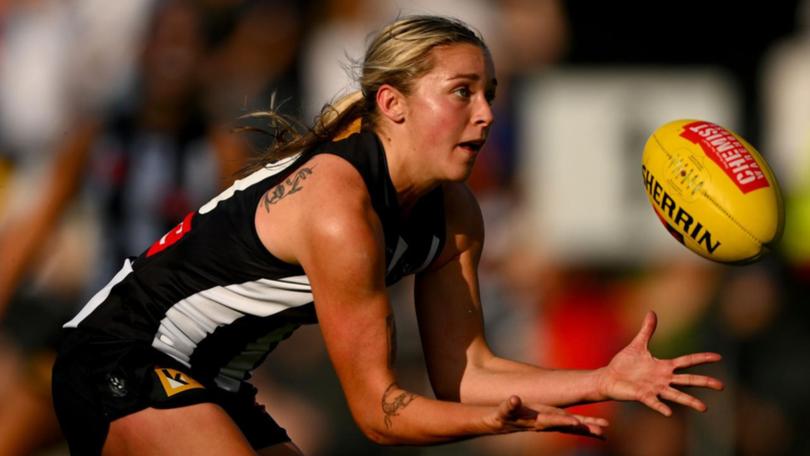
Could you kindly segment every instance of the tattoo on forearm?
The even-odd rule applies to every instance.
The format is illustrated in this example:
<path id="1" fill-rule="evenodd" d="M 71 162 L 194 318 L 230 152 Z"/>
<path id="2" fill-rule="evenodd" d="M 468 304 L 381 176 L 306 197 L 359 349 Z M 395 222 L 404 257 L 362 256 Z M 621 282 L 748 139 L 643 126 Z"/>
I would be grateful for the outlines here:
<path id="1" fill-rule="evenodd" d="M 396 387 L 396 383 L 392 383 L 385 391 L 382 397 L 382 409 L 384 413 L 384 421 L 386 429 L 390 429 L 392 425 L 392 417 L 399 415 L 399 411 L 405 408 L 416 396 L 412 393 L 403 391 L 396 396 L 392 393 Z M 395 396 L 393 398 L 388 396 Z"/>
<path id="2" fill-rule="evenodd" d="M 302 190 L 302 183 L 312 172 L 313 167 L 304 167 L 300 169 L 293 175 L 266 192 L 263 198 L 263 204 L 266 211 L 269 212 L 271 205 L 275 204 L 285 197 Z"/>
<path id="3" fill-rule="evenodd" d="M 386 318 L 386 324 L 388 339 L 389 346 L 388 361 L 388 367 L 393 369 L 395 362 L 397 350 L 397 341 L 395 320 L 393 314 L 389 314 Z"/>

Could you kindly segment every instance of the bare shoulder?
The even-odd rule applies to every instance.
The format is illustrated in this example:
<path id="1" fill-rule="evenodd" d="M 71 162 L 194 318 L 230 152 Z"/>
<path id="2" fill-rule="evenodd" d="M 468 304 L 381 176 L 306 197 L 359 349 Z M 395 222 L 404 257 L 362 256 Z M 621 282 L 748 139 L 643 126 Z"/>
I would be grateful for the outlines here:
<path id="1" fill-rule="evenodd" d="M 301 201 L 296 205 L 312 209 L 342 208 L 346 205 L 364 204 L 371 201 L 364 181 L 358 170 L 343 158 L 330 154 L 319 154 L 301 165 L 283 184 L 287 184 L 299 177 L 307 179 L 307 191 L 301 194 Z M 270 189 L 268 193 L 278 192 L 278 186 Z"/>
<path id="2" fill-rule="evenodd" d="M 301 165 L 284 180 L 263 195 L 256 210 L 256 228 L 262 242 L 269 251 L 282 260 L 295 264 L 301 264 L 302 257 L 314 242 L 324 242 L 326 237 L 342 237 L 348 241 L 353 237 L 367 234 L 374 222 L 374 214 L 370 196 L 362 176 L 348 161 L 331 154 L 319 154 Z"/>
<path id="3" fill-rule="evenodd" d="M 439 258 L 434 264 L 441 265 L 465 251 L 475 250 L 480 251 L 484 241 L 484 225 L 481 210 L 476 197 L 465 183 L 445 183 L 443 187 L 445 213 L 447 229 L 445 246 Z"/>
<path id="4" fill-rule="evenodd" d="M 446 217 L 449 227 L 455 229 L 454 233 L 465 232 L 472 234 L 479 231 L 481 236 L 483 236 L 483 220 L 480 206 L 475 196 L 466 184 L 462 183 L 448 183 L 443 186 Z"/>

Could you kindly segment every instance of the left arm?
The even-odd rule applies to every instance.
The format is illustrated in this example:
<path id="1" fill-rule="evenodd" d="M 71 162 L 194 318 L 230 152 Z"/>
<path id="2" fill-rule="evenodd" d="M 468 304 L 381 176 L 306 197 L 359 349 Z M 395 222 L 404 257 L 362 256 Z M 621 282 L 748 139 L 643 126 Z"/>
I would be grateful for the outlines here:
<path id="1" fill-rule="evenodd" d="M 617 354 L 608 366 L 594 370 L 560 370 L 548 369 L 501 358 L 492 353 L 485 339 L 478 284 L 477 271 L 483 245 L 483 223 L 477 203 L 467 188 L 460 185 L 445 185 L 445 206 L 447 214 L 447 240 L 445 248 L 435 265 L 417 277 L 415 291 L 417 314 L 430 379 L 438 398 L 469 403 L 494 404 L 514 393 L 529 403 L 563 406 L 607 400 L 637 400 L 668 416 L 672 411 L 659 398 L 686 405 L 702 412 L 706 407 L 701 401 L 670 386 L 674 384 L 722 389 L 722 383 L 710 377 L 673 373 L 677 369 L 720 360 L 719 355 L 711 353 L 693 354 L 670 360 L 656 360 L 648 351 L 647 344 L 655 328 L 655 314 L 648 314 L 641 331 L 627 347 Z"/>

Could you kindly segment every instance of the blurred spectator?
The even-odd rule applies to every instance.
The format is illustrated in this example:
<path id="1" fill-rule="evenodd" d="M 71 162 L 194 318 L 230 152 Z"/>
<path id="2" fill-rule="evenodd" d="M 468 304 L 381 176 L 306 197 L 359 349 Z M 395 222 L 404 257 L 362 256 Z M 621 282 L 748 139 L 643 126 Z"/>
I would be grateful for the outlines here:
<path id="1" fill-rule="evenodd" d="M 810 438 L 799 429 L 809 417 L 807 406 L 810 401 L 810 393 L 806 386 L 810 380 L 810 365 L 796 360 L 810 359 L 810 336 L 808 332 L 807 281 L 797 279 L 779 257 L 772 257 L 756 265 L 751 265 L 742 270 L 729 270 L 718 297 L 718 309 L 715 336 L 727 346 L 724 352 L 736 384 L 731 398 L 735 429 L 733 443 L 736 452 L 743 455 L 770 454 L 805 454 L 810 446 Z"/>
<path id="2" fill-rule="evenodd" d="M 46 162 L 56 140 L 67 128 L 78 113 L 97 111 L 116 94 L 121 94 L 132 73 L 134 47 L 142 32 L 143 21 L 153 0 L 120 0 L 112 7 L 102 0 L 9 0 L 6 6 L 0 40 L 0 141 L 0 147 L 26 165 Z"/>
<path id="3" fill-rule="evenodd" d="M 806 235 L 810 228 L 810 56 L 810 2 L 802 1 L 798 16 L 798 34 L 776 44 L 767 54 L 762 70 L 764 116 L 763 121 L 764 150 L 776 173 L 786 197 L 786 223 L 783 244 L 783 251 L 788 260 L 793 264 L 806 280 L 810 280 L 810 241 Z"/>
<path id="4" fill-rule="evenodd" d="M 298 60 L 306 10 L 300 3 L 275 0 L 256 0 L 240 5 L 230 31 L 221 43 L 217 43 L 204 68 L 203 79 L 206 89 L 204 93 L 204 109 L 211 118 L 229 121 L 240 115 L 271 108 L 271 100 L 275 103 L 274 109 L 289 115 L 300 115 L 300 98 Z M 208 12 L 208 17 L 220 13 L 217 8 Z"/>
<path id="5" fill-rule="evenodd" d="M 208 0 L 204 9 L 208 25 L 215 28 L 209 32 L 209 40 L 212 50 L 201 70 L 204 88 L 202 92 L 202 107 L 207 117 L 216 123 L 228 122 L 240 127 L 267 128 L 266 121 L 260 118 L 240 118 L 233 123 L 235 119 L 246 114 L 271 109 L 283 114 L 296 117 L 301 115 L 299 59 L 305 18 L 308 13 L 307 2 L 293 2 L 277 0 L 254 0 L 240 3 L 227 0 Z M 242 132 L 255 153 L 269 146 L 272 137 L 249 131 Z"/>
<path id="6" fill-rule="evenodd" d="M 1 292 L 12 296 L 0 296 L 0 306 L 11 298 L 11 306 L 3 321 L 8 342 L 3 363 L 14 376 L 0 393 L 0 454 L 26 454 L 58 437 L 50 404 L 49 372 L 53 349 L 63 323 L 100 283 L 107 282 L 123 257 L 138 254 L 177 223 L 187 213 L 211 198 L 244 162 L 244 147 L 219 127 L 207 123 L 201 108 L 199 70 L 207 52 L 202 17 L 192 1 L 170 0 L 160 2 L 154 14 L 132 86 L 113 108 L 103 113 L 89 110 L 72 120 L 71 132 L 63 137 L 49 166 L 51 176 L 39 185 L 34 204 L 10 217 L 0 233 L 0 247 L 9 260 L 0 270 Z M 55 246 L 52 234 L 64 216 L 79 223 L 80 230 L 68 230 L 73 235 Z M 32 276 L 26 274 L 29 265 L 39 266 L 40 259 L 47 260 L 48 268 Z M 68 246 L 67 254 L 57 255 Z"/>
<path id="7" fill-rule="evenodd" d="M 528 151 L 516 151 L 516 145 L 520 136 L 518 113 L 521 85 L 526 78 L 536 76 L 562 59 L 568 48 L 568 23 L 563 2 L 556 0 L 500 0 L 488 11 L 480 11 L 475 25 L 489 31 L 496 38 L 490 42 L 495 61 L 498 86 L 494 107 L 497 120 L 490 132 L 487 144 L 469 181 L 471 186 L 479 197 L 486 197 L 488 193 L 516 190 L 513 183 L 520 153 L 532 153 Z"/>
<path id="8" fill-rule="evenodd" d="M 810 438 L 801 429 L 809 417 L 810 394 L 806 386 L 810 380 L 810 368 L 807 363 L 796 361 L 810 358 L 810 336 L 807 331 L 810 320 L 810 242 L 807 235 L 810 230 L 810 88 L 810 1 L 799 1 L 796 16 L 796 33 L 773 45 L 765 56 L 761 70 L 763 118 L 763 151 L 774 168 L 783 190 L 785 199 L 785 232 L 776 254 L 766 262 L 731 276 L 727 288 L 721 298 L 721 321 L 726 335 L 735 351 L 737 373 L 740 384 L 736 400 L 737 444 L 740 454 L 804 454 L 810 451 Z"/>
<path id="9" fill-rule="evenodd" d="M 78 128 L 72 138 L 65 140 L 59 138 L 75 120 L 100 111 L 111 98 L 122 91 L 131 74 L 134 48 L 142 30 L 143 22 L 151 0 L 121 0 L 113 6 L 98 0 L 53 1 L 49 0 L 9 0 L 0 5 L 0 171 L 0 248 L 4 255 L 0 270 L 0 315 L 4 310 L 21 272 L 27 267 L 38 243 L 49 252 L 36 268 L 38 273 L 30 282 L 49 286 L 62 292 L 52 296 L 46 306 L 59 307 L 76 297 L 78 283 L 87 278 L 87 254 L 93 249 L 81 247 L 93 234 L 79 216 L 69 215 L 64 223 L 55 223 L 56 218 L 41 213 L 28 219 L 30 206 L 38 205 L 47 213 L 61 203 L 42 195 L 41 189 L 62 187 L 56 171 L 71 173 L 70 151 L 85 147 L 91 125 Z M 60 322 L 51 319 L 39 324 L 38 305 L 32 305 L 27 318 L 14 311 L 4 319 L 4 330 L 0 337 L 0 366 L 5 381 L 0 386 L 0 455 L 29 454 L 34 448 L 55 441 L 59 435 L 49 400 L 50 352 L 39 352 L 37 345 L 51 336 Z M 32 224 L 18 224 L 19 220 L 27 218 Z M 25 293 L 20 293 L 20 301 L 29 301 Z M 55 171 L 47 171 L 52 163 Z M 66 152 L 53 154 L 60 149 Z"/>
<path id="10" fill-rule="evenodd" d="M 367 34 L 395 14 L 389 15 L 385 5 L 381 8 L 377 2 L 369 0 L 323 0 L 319 8 L 320 14 L 316 16 L 302 47 L 302 69 L 301 80 L 302 86 L 303 120 L 306 124 L 317 115 L 325 104 L 332 101 L 332 97 L 338 96 L 358 88 L 353 86 L 353 64 L 358 61 L 362 61 Z"/>

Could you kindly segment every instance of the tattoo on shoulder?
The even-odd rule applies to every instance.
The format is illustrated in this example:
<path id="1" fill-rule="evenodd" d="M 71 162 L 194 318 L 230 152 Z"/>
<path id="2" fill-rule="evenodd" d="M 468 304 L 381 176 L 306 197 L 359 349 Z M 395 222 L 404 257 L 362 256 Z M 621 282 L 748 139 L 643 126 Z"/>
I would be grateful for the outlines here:
<path id="1" fill-rule="evenodd" d="M 392 382 L 385 391 L 382 397 L 382 409 L 384 413 L 384 422 L 387 429 L 390 429 L 392 425 L 392 417 L 399 415 L 399 411 L 403 409 L 415 399 L 415 394 L 406 391 L 402 391 L 398 394 L 394 394 L 394 389 L 396 388 L 396 384 Z"/>
<path id="2" fill-rule="evenodd" d="M 314 166 L 310 167 L 302 167 L 291 176 L 265 193 L 262 202 L 266 211 L 270 212 L 270 206 L 275 204 L 286 197 L 301 190 L 303 181 L 313 172 Z"/>

